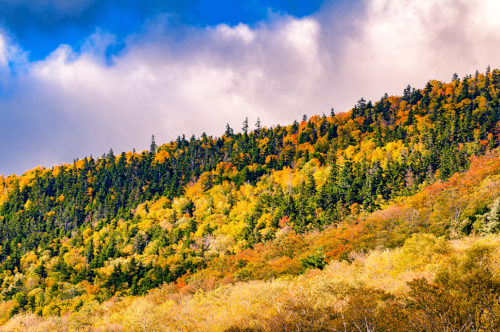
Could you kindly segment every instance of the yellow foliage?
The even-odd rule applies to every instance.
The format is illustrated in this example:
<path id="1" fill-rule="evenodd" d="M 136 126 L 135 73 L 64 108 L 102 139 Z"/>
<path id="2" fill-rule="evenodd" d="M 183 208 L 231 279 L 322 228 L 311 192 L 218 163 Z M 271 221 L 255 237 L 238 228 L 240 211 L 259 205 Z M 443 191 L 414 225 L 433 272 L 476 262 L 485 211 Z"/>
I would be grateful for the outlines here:
<path id="1" fill-rule="evenodd" d="M 406 242 L 402 248 L 393 250 L 373 251 L 367 254 L 354 253 L 350 256 L 352 263 L 333 261 L 322 271 L 313 270 L 300 277 L 267 281 L 255 281 L 225 285 L 209 291 L 195 290 L 187 286 L 187 293 L 178 292 L 175 287 L 167 285 L 153 291 L 146 296 L 125 298 L 119 301 L 113 299 L 100 305 L 98 302 L 89 301 L 76 313 L 60 317 L 38 318 L 23 314 L 17 316 L 4 327 L 8 330 L 37 329 L 42 326 L 48 329 L 54 329 L 54 319 L 61 325 L 89 329 L 116 330 L 211 331 L 223 331 L 232 326 L 261 328 L 263 326 L 275 326 L 290 320 L 299 323 L 304 323 L 308 321 L 303 317 L 285 316 L 293 313 L 290 308 L 316 308 L 320 310 L 334 310 L 339 311 L 346 307 L 349 289 L 367 287 L 384 290 L 395 295 L 404 295 L 408 290 L 407 281 L 421 277 L 432 279 L 436 272 L 435 259 L 445 265 L 458 258 L 468 249 L 480 245 L 487 245 L 496 249 L 497 254 L 500 247 L 500 235 L 483 238 L 470 237 L 450 242 L 425 234 L 416 234 Z M 231 239 L 220 238 L 213 241 L 214 254 L 222 254 Z M 270 265 L 278 269 L 288 265 L 289 258 L 284 257 L 270 261 Z M 64 310 L 62 305 L 53 305 L 46 310 L 46 314 L 55 313 L 59 310 Z M 13 302 L 0 303 L 1 312 L 8 311 Z M 169 264 L 175 264 L 173 257 L 169 257 Z M 302 311 L 303 316 L 311 311 Z M 500 263 L 496 254 L 496 265 Z M 401 258 L 405 263 L 399 264 Z"/>
<path id="2" fill-rule="evenodd" d="M 161 150 L 155 154 L 155 157 L 154 161 L 159 163 L 161 164 L 165 162 L 169 157 L 170 159 L 170 153 L 164 150 Z"/>

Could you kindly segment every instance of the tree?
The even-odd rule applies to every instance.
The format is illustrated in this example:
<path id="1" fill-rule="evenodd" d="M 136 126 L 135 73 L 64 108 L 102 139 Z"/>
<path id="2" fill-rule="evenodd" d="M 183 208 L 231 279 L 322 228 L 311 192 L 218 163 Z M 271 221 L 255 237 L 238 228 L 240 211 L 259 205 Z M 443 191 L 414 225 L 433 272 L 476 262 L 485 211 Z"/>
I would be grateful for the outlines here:
<path id="1" fill-rule="evenodd" d="M 497 198 L 492 204 L 490 210 L 484 214 L 480 215 L 474 216 L 475 221 L 473 225 L 477 232 L 481 234 L 496 233 L 500 231 L 500 198 Z M 463 228 L 468 228 L 472 225 L 472 221 L 467 220 L 466 224 Z"/>
<path id="2" fill-rule="evenodd" d="M 34 271 L 36 275 L 43 279 L 47 277 L 47 270 L 44 264 L 44 261 L 42 260 L 39 266 Z"/>
<path id="3" fill-rule="evenodd" d="M 242 130 L 245 135 L 249 134 L 248 133 L 248 117 L 246 117 L 243 123 L 243 125 Z"/>
<path id="4" fill-rule="evenodd" d="M 150 148 L 150 152 L 151 154 L 155 154 L 157 150 L 157 145 L 155 141 L 155 136 L 153 135 L 152 134 Z"/>
<path id="5" fill-rule="evenodd" d="M 323 252 L 322 248 L 318 248 L 315 253 L 309 254 L 306 258 L 302 259 L 301 260 L 301 264 L 302 264 L 304 268 L 316 268 L 322 270 L 326 265 L 326 258 Z"/>
<path id="6" fill-rule="evenodd" d="M 89 264 L 93 261 L 94 257 L 94 249 L 93 240 L 91 239 L 88 243 L 86 250 L 86 255 L 85 253 L 87 264 Z"/>
<path id="7" fill-rule="evenodd" d="M 112 272 L 105 282 L 105 286 L 113 288 L 113 292 L 120 287 L 120 286 L 124 280 L 124 275 L 122 269 L 121 263 L 117 263 L 119 264 L 115 265 Z"/>
<path id="8" fill-rule="evenodd" d="M 404 90 L 402 99 L 408 102 L 409 102 L 412 94 L 412 89 L 410 85 L 407 85 L 407 86 Z"/>
<path id="9" fill-rule="evenodd" d="M 228 122 L 226 125 L 225 134 L 228 138 L 229 137 L 233 136 L 234 132 L 232 128 L 230 126 Z"/>
<path id="10" fill-rule="evenodd" d="M 454 331 L 462 330 L 475 331 L 497 331 L 500 327 L 500 282 L 494 277 L 491 268 L 493 248 L 482 245 L 476 245 L 466 251 L 464 256 L 441 269 L 433 283 L 429 283 L 426 279 L 417 279 L 409 282 L 411 299 L 409 305 L 414 310 L 410 315 L 412 325 L 419 330 L 432 331 L 441 331 L 445 330 Z"/>
<path id="11" fill-rule="evenodd" d="M 258 117 L 255 125 L 256 127 L 256 132 L 259 133 L 260 133 L 261 127 L 261 122 L 259 117 Z"/>
<path id="12" fill-rule="evenodd" d="M 107 159 L 111 165 L 114 165 L 115 161 L 115 157 L 113 149 L 110 149 L 110 150 L 107 155 Z M 76 164 L 75 162 L 74 164 Z"/>

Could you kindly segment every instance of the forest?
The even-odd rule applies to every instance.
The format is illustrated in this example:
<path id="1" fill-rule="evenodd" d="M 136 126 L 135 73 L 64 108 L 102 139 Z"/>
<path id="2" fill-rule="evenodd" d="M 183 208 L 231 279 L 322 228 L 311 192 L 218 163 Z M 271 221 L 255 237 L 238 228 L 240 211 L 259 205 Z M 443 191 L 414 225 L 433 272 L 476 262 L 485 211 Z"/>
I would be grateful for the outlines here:
<path id="1" fill-rule="evenodd" d="M 349 112 L 306 116 L 290 125 L 262 126 L 259 120 L 251 129 L 247 118 L 237 131 L 227 125 L 223 136 L 179 137 L 174 141 L 157 145 L 153 136 L 149 151 L 109 153 L 98 158 L 90 157 L 50 168 L 37 167 L 21 175 L 0 176 L 0 329 L 16 330 L 211 331 L 500 331 L 500 70 L 487 68 L 486 72 L 454 78 L 449 82 L 431 80 L 421 90 L 407 86 L 399 97 L 386 95 L 374 102 L 361 98 Z"/>

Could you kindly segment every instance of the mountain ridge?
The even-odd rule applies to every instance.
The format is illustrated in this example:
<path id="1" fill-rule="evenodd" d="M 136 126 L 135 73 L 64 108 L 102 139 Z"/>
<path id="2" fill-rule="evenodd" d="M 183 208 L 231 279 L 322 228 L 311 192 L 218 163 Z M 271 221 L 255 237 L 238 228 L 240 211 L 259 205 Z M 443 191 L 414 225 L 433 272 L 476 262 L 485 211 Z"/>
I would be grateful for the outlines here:
<path id="1" fill-rule="evenodd" d="M 25 311 L 48 317 L 76 313 L 87 303 L 94 301 L 101 303 L 124 296 L 141 296 L 165 284 L 173 285 L 181 292 L 191 293 L 190 289 L 211 290 L 228 283 L 293 277 L 314 269 L 321 270 L 339 260 L 353 263 L 355 252 L 370 252 L 380 247 L 397 250 L 416 234 L 428 233 L 450 239 L 498 232 L 497 212 L 498 198 L 498 148 L 500 141 L 500 71 L 488 69 L 486 73 L 460 79 L 455 76 L 450 84 L 432 80 L 421 90 L 406 88 L 401 97 L 385 95 L 375 103 L 361 99 L 350 112 L 305 118 L 288 126 L 249 130 L 246 119 L 239 134 L 227 125 L 225 135 L 217 138 L 202 135 L 199 139 L 180 137 L 175 141 L 158 146 L 153 141 L 149 152 L 115 154 L 111 152 L 101 158 L 85 158 L 69 165 L 56 166 L 50 169 L 37 168 L 20 176 L 0 177 L 0 292 L 5 310 L 3 320 Z"/>

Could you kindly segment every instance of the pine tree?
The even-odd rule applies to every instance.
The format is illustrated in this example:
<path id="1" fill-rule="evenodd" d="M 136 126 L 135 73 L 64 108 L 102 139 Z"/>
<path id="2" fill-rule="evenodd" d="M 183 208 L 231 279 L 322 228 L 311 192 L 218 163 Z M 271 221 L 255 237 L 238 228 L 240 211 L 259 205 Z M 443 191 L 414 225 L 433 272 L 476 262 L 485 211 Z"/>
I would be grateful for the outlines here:
<path id="1" fill-rule="evenodd" d="M 243 125 L 242 130 L 246 137 L 247 134 L 248 136 L 248 117 L 246 117 L 243 123 Z"/>
<path id="2" fill-rule="evenodd" d="M 256 129 L 256 133 L 259 134 L 261 130 L 261 122 L 259 117 L 258 117 L 255 125 Z"/>
<path id="3" fill-rule="evenodd" d="M 233 136 L 234 132 L 232 128 L 230 126 L 228 122 L 226 125 L 225 134 L 228 138 L 229 137 Z"/>
<path id="4" fill-rule="evenodd" d="M 42 260 L 40 264 L 35 270 L 34 273 L 42 279 L 46 278 L 48 276 L 44 261 Z"/>
<path id="5" fill-rule="evenodd" d="M 150 148 L 150 152 L 151 154 L 155 154 L 157 150 L 157 145 L 155 141 L 155 136 L 153 135 L 152 134 Z"/>

